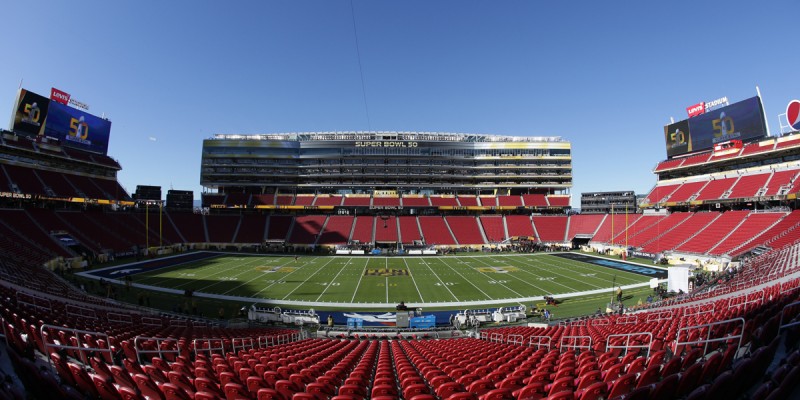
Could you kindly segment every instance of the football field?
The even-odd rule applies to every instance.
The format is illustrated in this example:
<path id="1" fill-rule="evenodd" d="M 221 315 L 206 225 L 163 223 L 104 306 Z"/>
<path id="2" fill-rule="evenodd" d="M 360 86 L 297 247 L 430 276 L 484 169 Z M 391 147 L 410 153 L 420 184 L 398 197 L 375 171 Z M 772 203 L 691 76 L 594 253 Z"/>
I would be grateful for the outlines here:
<path id="1" fill-rule="evenodd" d="M 242 300 L 286 306 L 309 307 L 388 307 L 403 301 L 409 304 L 431 308 L 476 307 L 530 301 L 545 295 L 562 295 L 607 292 L 614 286 L 646 285 L 652 277 L 665 278 L 666 272 L 644 265 L 593 257 L 577 253 L 546 253 L 519 255 L 501 255 L 487 254 L 423 257 L 325 256 L 270 256 L 204 252 L 189 261 L 180 256 L 142 263 L 122 265 L 90 272 L 95 278 L 122 279 L 128 275 L 135 286 L 148 289 L 165 290 L 177 293 L 192 291 L 197 295 L 226 300 Z"/>

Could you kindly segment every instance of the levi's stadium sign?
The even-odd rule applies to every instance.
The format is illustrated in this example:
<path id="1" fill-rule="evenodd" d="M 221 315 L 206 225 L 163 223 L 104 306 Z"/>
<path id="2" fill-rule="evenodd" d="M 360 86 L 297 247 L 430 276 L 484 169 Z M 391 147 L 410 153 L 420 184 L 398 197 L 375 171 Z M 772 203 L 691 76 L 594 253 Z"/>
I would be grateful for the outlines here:
<path id="1" fill-rule="evenodd" d="M 705 113 L 718 106 L 725 106 L 729 104 L 728 97 L 723 97 L 718 99 L 707 102 L 701 102 L 686 108 L 687 113 L 689 118 L 691 118 Z"/>
<path id="2" fill-rule="evenodd" d="M 70 94 L 60 90 L 56 88 L 51 88 L 51 94 L 50 99 L 61 104 L 65 105 L 69 105 L 73 107 L 82 109 L 86 111 L 89 111 L 89 106 L 85 103 L 72 99 Z"/>

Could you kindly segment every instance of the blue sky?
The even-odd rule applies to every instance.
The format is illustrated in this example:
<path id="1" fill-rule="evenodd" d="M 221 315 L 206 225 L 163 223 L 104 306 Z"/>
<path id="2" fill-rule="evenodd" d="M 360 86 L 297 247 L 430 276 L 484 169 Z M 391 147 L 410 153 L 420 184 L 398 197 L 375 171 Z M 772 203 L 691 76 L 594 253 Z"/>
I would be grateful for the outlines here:
<path id="1" fill-rule="evenodd" d="M 755 95 L 755 85 L 761 88 L 768 122 L 773 133 L 778 131 L 777 115 L 783 113 L 789 100 L 800 97 L 796 20 L 800 7 L 797 1 L 544 2 L 536 1 L 400 1 L 352 0 L 370 120 L 365 112 L 350 0 L 317 1 L 160 2 L 6 2 L 0 45 L 0 109 L 11 111 L 20 79 L 26 89 L 48 96 L 51 86 L 65 91 L 113 121 L 109 152 L 123 167 L 118 180 L 132 193 L 138 183 L 193 191 L 198 199 L 202 140 L 216 133 L 259 133 L 350 130 L 434 131 L 533 136 L 561 136 L 573 143 L 573 206 L 579 206 L 580 192 L 612 190 L 649 191 L 656 181 L 651 169 L 666 156 L 662 129 L 671 116 L 684 120 L 686 106 L 725 96 L 735 102 Z"/>

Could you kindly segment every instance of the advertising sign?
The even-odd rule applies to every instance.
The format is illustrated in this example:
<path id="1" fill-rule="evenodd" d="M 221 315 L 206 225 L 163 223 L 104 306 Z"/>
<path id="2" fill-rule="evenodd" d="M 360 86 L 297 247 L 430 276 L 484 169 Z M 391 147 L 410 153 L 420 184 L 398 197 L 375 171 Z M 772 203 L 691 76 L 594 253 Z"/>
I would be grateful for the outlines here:
<path id="1" fill-rule="evenodd" d="M 670 157 L 687 153 L 711 149 L 715 144 L 735 139 L 748 141 L 766 136 L 766 131 L 762 105 L 759 97 L 754 97 L 712 111 L 708 111 L 695 117 L 665 126 L 664 130 L 667 154 Z"/>
<path id="2" fill-rule="evenodd" d="M 53 102 L 50 107 L 45 133 L 48 136 L 60 139 L 63 145 L 97 153 L 106 154 L 110 134 L 111 122 L 74 108 Z"/>
<path id="3" fill-rule="evenodd" d="M 800 130 L 800 100 L 792 100 L 787 106 L 786 114 L 788 122 L 794 131 Z"/>
<path id="4" fill-rule="evenodd" d="M 12 125 L 12 130 L 16 132 L 36 136 L 43 134 L 50 102 L 47 98 L 26 90 L 27 89 L 21 89 L 15 109 L 14 117 Z"/>
<path id="5" fill-rule="evenodd" d="M 51 88 L 51 92 L 50 99 L 57 102 L 61 104 L 67 105 L 69 102 L 71 97 L 69 93 L 67 93 L 55 88 Z"/>

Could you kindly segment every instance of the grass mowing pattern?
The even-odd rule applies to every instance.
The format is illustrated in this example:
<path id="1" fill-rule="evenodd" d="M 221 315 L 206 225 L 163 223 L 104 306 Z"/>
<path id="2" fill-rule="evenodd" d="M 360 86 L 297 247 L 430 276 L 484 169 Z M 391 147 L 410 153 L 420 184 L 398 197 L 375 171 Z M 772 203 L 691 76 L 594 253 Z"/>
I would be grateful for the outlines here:
<path id="1" fill-rule="evenodd" d="M 291 256 L 250 256 L 230 254 L 192 263 L 142 272 L 133 276 L 134 283 L 214 294 L 255 298 L 315 302 L 374 303 L 422 303 L 435 308 L 437 303 L 512 299 L 553 294 L 561 294 L 611 288 L 613 282 L 624 285 L 647 282 L 649 277 L 560 258 L 546 254 L 524 255 L 497 255 L 421 257 L 326 257 L 312 256 L 295 258 Z"/>

